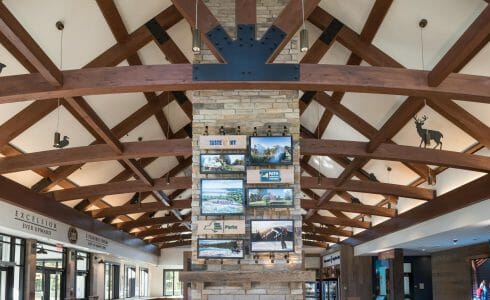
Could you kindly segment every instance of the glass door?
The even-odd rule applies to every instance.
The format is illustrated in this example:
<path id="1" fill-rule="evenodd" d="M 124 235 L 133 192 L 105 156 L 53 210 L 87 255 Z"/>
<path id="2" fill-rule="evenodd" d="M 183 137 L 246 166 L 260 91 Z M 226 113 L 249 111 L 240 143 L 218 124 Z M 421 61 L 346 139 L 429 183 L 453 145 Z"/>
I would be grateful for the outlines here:
<path id="1" fill-rule="evenodd" d="M 11 267 L 0 267 L 0 300 L 12 300 L 13 298 L 13 268 Z"/>
<path id="2" fill-rule="evenodd" d="M 36 272 L 35 287 L 35 300 L 61 300 L 61 292 L 62 274 L 60 271 L 52 270 L 48 270 L 39 270 Z"/>

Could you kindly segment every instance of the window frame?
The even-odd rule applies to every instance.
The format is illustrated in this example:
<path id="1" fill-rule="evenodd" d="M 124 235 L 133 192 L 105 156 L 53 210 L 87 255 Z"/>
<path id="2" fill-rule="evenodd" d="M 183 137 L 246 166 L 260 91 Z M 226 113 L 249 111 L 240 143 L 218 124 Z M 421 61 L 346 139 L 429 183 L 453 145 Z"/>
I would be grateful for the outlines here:
<path id="1" fill-rule="evenodd" d="M 136 267 L 132 265 L 125 265 L 124 278 L 124 293 L 125 298 L 132 298 L 136 297 Z M 134 281 L 132 286 L 130 286 L 129 278 L 128 275 L 128 271 L 131 270 L 134 272 Z M 132 290 L 129 289 L 132 288 Z"/>
<path id="2" fill-rule="evenodd" d="M 184 293 L 184 287 L 182 283 L 182 281 L 180 281 L 180 272 L 184 271 L 182 270 L 184 269 L 164 269 L 163 272 L 163 296 L 166 297 L 183 297 Z M 173 278 L 172 291 L 172 295 L 167 295 L 166 292 L 167 292 L 166 287 L 166 274 L 168 273 L 173 273 Z M 175 274 L 178 273 L 179 275 L 179 280 L 181 284 L 181 288 L 180 295 L 176 295 L 175 292 Z"/>
<path id="3" fill-rule="evenodd" d="M 142 297 L 148 297 L 149 295 L 149 270 L 148 268 L 140 267 L 139 270 L 139 296 Z M 142 274 L 145 273 L 146 273 L 146 282 L 147 283 L 143 282 L 143 278 Z"/>

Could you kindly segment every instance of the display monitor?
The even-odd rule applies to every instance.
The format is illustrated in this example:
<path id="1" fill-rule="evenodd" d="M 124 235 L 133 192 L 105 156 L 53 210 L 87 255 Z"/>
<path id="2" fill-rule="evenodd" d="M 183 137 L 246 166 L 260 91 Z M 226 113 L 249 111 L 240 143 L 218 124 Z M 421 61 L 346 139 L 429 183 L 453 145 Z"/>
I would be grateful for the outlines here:
<path id="1" fill-rule="evenodd" d="M 293 151 L 292 136 L 251 136 L 249 142 L 249 165 L 292 165 Z"/>
<path id="2" fill-rule="evenodd" d="M 244 258 L 244 239 L 198 239 L 198 258 L 211 259 L 215 258 L 222 259 L 240 259 Z"/>
<path id="3" fill-rule="evenodd" d="M 249 188 L 247 194 L 248 203 L 248 207 L 253 208 L 270 208 L 277 207 L 275 208 L 286 207 L 294 207 L 294 188 Z"/>
<path id="4" fill-rule="evenodd" d="M 201 190 L 200 201 L 201 215 L 242 215 L 244 212 L 244 181 L 241 179 L 201 179 Z"/>
<path id="5" fill-rule="evenodd" d="M 250 220 L 251 248 L 251 252 L 290 252 L 294 251 L 294 220 Z"/>

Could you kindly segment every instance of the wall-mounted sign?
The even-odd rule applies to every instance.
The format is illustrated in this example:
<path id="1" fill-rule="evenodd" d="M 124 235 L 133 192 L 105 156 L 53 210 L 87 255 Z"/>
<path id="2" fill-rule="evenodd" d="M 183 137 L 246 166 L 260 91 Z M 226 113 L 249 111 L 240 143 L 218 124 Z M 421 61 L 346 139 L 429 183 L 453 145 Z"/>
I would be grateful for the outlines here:
<path id="1" fill-rule="evenodd" d="M 340 265 L 340 251 L 339 251 L 323 256 L 322 263 L 323 261 L 323 267 L 329 267 L 333 266 Z"/>
<path id="2" fill-rule="evenodd" d="M 294 168 L 288 168 L 286 169 L 277 169 L 257 170 L 259 169 L 254 170 L 248 169 L 247 172 L 247 183 L 252 184 L 258 184 L 277 183 L 294 184 Z"/>
<path id="3" fill-rule="evenodd" d="M 200 149 L 205 150 L 243 150 L 247 149 L 247 135 L 201 135 L 199 138 L 199 145 Z"/>
<path id="4" fill-rule="evenodd" d="M 198 235 L 217 234 L 245 234 L 245 220 L 202 220 L 197 222 L 197 231 Z"/>
<path id="5" fill-rule="evenodd" d="M 24 231 L 34 233 L 32 234 L 48 237 L 53 237 L 57 233 L 59 226 L 58 222 L 51 219 L 19 208 L 14 210 L 14 214 L 13 218 L 17 223 L 14 228 L 18 228 Z"/>

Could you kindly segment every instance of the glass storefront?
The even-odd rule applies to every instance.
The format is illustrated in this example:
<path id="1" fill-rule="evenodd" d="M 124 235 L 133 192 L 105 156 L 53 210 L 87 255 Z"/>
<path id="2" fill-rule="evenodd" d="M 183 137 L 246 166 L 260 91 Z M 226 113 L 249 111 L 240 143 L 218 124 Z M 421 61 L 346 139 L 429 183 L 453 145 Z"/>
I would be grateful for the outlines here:
<path id="1" fill-rule="evenodd" d="M 25 241 L 22 239 L 6 235 L 0 234 L 0 300 L 7 299 L 5 300 L 16 299 L 23 299 L 23 286 L 25 246 Z"/>
<path id="2" fill-rule="evenodd" d="M 88 299 L 89 283 L 89 257 L 90 257 L 88 253 L 84 252 L 76 251 L 76 266 L 75 289 L 75 295 L 77 299 Z"/>
<path id="3" fill-rule="evenodd" d="M 38 243 L 36 251 L 36 265 L 35 288 L 35 300 L 57 300 L 64 299 L 63 295 L 65 290 L 64 278 L 65 272 L 66 252 L 64 248 L 53 246 L 48 244 Z"/>

